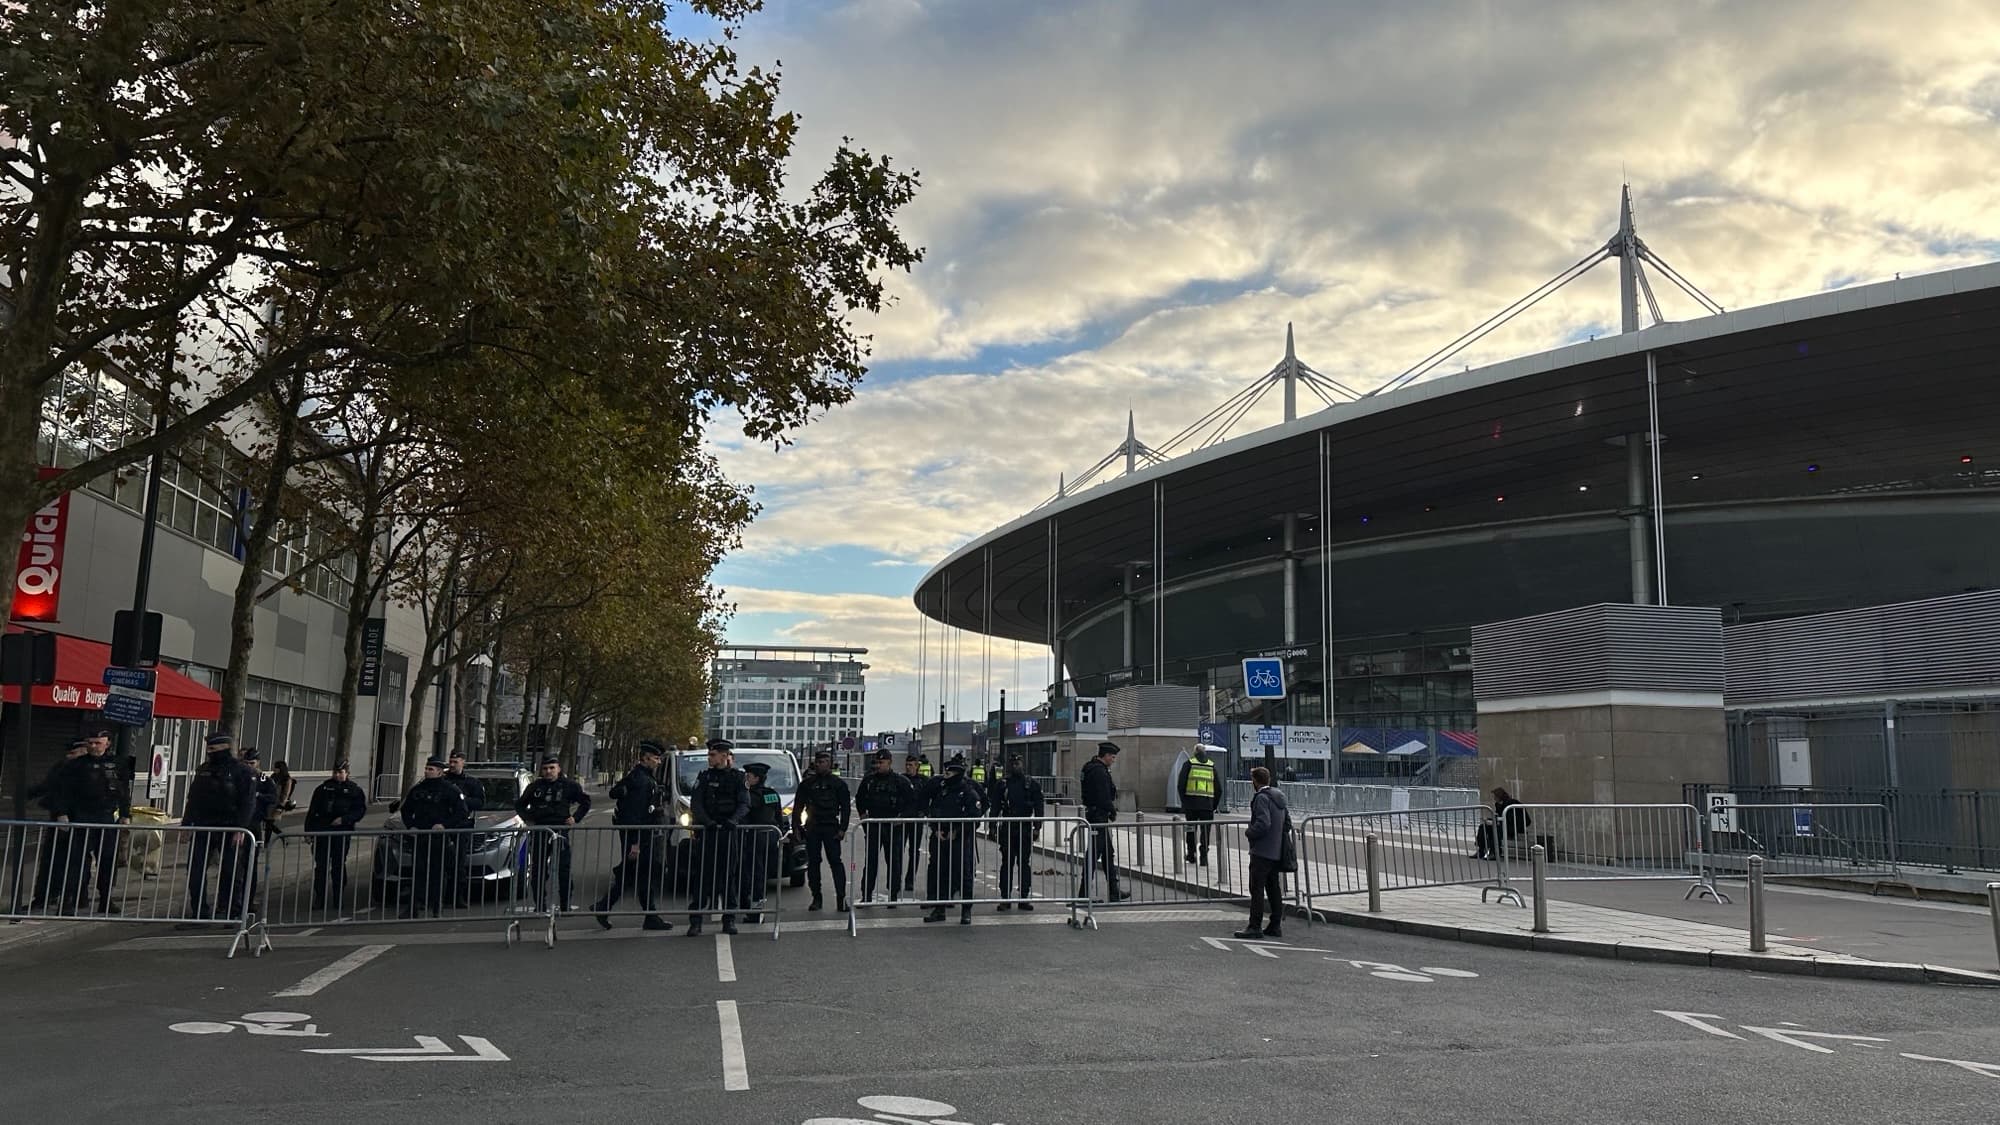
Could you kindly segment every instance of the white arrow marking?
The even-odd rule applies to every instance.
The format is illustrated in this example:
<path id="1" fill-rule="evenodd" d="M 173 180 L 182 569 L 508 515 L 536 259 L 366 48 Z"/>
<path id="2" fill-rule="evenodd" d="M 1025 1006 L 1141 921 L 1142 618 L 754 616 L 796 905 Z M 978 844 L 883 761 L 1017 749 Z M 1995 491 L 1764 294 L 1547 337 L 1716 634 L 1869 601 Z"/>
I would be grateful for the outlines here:
<path id="1" fill-rule="evenodd" d="M 1850 1035 L 1739 1025 L 1746 1031 L 1811 1052 L 1833 1054 L 1833 1049 L 1802 1041 L 1807 1038 L 1862 1043 L 1885 1043 L 1890 1041 L 1879 1037 Z"/>
<path id="2" fill-rule="evenodd" d="M 1940 1058 L 1905 1052 L 1900 1057 L 1917 1061 L 1927 1061 L 1944 1063 L 1950 1065 L 1992 1078 L 2000 1079 L 2000 1064 L 1973 1062 Z"/>
<path id="3" fill-rule="evenodd" d="M 466 1036 L 459 1037 L 473 1053 L 466 1055 L 455 1054 L 456 1049 L 438 1037 L 418 1035 L 413 1037 L 418 1046 L 410 1048 L 329 1048 L 305 1049 L 305 1053 L 346 1055 L 365 1061 L 395 1062 L 416 1061 L 510 1061 L 508 1057 L 485 1038 Z"/>
<path id="4" fill-rule="evenodd" d="M 1742 1041 L 1744 1037 L 1702 1021 L 1720 1019 L 1720 1016 L 1713 1014 L 1655 1010 L 1656 1014 L 1662 1015 L 1712 1035 L 1728 1039 Z"/>
<path id="5" fill-rule="evenodd" d="M 1292 946 L 1279 942 L 1270 942 L 1247 939 L 1221 939 L 1204 936 L 1201 939 L 1212 947 L 1226 952 L 1231 949 L 1231 942 L 1237 943 L 1242 949 L 1267 958 L 1276 959 L 1278 955 L 1274 950 L 1329 953 L 1329 950 Z"/>

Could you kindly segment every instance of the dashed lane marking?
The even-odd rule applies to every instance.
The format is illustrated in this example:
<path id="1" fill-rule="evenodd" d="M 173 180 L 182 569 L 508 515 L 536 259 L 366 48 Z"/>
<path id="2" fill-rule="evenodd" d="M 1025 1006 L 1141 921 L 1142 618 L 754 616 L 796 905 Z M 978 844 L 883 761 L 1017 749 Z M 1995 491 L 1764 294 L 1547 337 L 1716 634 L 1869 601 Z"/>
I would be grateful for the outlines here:
<path id="1" fill-rule="evenodd" d="M 736 1001 L 722 1000 L 717 1002 L 723 1061 L 724 1090 L 729 1091 L 740 1091 L 749 1089 L 747 1062 Z"/>
<path id="2" fill-rule="evenodd" d="M 272 994 L 279 998 L 312 996 L 393 948 L 391 944 L 370 944 L 361 947 L 306 977 L 292 986 Z"/>

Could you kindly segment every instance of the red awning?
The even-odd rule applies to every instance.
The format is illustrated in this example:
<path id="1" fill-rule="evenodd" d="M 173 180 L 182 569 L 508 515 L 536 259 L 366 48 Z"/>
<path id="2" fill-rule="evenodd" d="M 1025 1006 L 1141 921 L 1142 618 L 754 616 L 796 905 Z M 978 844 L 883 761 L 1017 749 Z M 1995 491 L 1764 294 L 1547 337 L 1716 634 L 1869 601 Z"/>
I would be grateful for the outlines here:
<path id="1" fill-rule="evenodd" d="M 32 688 L 33 705 L 94 711 L 102 708 L 108 694 L 101 677 L 111 662 L 109 644 L 58 634 L 56 638 L 56 683 Z M 220 717 L 221 698 L 216 692 L 163 665 L 156 669 L 155 717 L 212 721 Z M 5 702 L 18 703 L 19 688 L 7 685 L 0 692 Z M 26 631 L 10 625 L 5 632 L 18 633 Z"/>

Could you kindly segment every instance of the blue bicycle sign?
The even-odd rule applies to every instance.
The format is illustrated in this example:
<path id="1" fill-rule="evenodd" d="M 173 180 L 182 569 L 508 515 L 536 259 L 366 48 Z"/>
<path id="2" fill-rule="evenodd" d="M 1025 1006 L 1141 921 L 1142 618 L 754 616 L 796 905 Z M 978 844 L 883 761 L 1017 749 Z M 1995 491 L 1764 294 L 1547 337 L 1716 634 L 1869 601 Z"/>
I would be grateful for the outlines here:
<path id="1" fill-rule="evenodd" d="M 1242 661 L 1246 696 L 1252 699 L 1283 699 L 1286 694 L 1284 661 L 1277 658 L 1247 658 Z"/>

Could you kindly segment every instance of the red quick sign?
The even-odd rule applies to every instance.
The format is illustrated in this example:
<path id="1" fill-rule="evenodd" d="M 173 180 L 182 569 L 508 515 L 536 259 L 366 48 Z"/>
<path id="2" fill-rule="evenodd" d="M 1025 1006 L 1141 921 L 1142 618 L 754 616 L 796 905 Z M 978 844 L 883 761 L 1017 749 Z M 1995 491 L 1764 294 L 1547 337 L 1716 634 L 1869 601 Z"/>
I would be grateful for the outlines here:
<path id="1" fill-rule="evenodd" d="M 69 497 L 65 491 L 35 513 L 21 537 L 10 616 L 13 621 L 54 622 L 57 618 Z M 40 472 L 44 479 L 61 471 L 45 467 Z"/>

